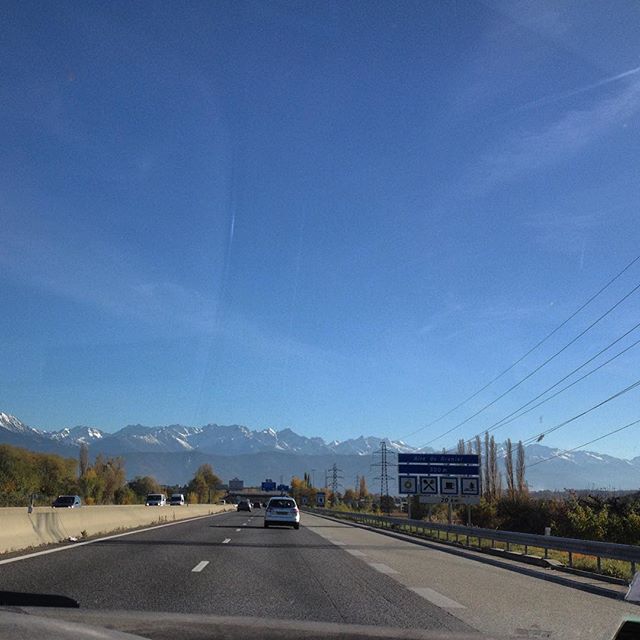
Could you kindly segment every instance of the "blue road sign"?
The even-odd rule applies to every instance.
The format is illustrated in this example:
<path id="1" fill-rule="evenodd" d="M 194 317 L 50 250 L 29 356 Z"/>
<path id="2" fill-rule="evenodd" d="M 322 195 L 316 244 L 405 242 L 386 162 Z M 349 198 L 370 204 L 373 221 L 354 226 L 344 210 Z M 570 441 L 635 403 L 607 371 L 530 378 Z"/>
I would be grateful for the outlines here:
<path id="1" fill-rule="evenodd" d="M 442 464 L 466 464 L 479 465 L 479 456 L 476 454 L 416 454 L 400 453 L 398 456 L 398 463 Z"/>
<path id="2" fill-rule="evenodd" d="M 458 489 L 459 478 L 455 477 L 440 477 L 440 494 L 445 495 L 458 495 L 459 492 Z"/>
<path id="3" fill-rule="evenodd" d="M 399 484 L 399 494 L 417 494 L 417 480 L 416 476 L 398 476 Z"/>
<path id="4" fill-rule="evenodd" d="M 422 495 L 432 495 L 438 493 L 438 478 L 433 476 L 419 476 L 419 493 Z"/>
<path id="5" fill-rule="evenodd" d="M 289 492 L 290 488 L 288 485 L 281 484 L 277 486 L 277 490 L 283 492 Z"/>
<path id="6" fill-rule="evenodd" d="M 470 495 L 475 496 L 479 495 L 479 487 L 480 483 L 479 478 L 468 478 L 464 477 L 466 478 L 461 478 L 461 495 Z"/>
<path id="7" fill-rule="evenodd" d="M 261 490 L 264 491 L 275 491 L 277 486 L 275 482 L 268 480 L 266 481 L 261 483 Z"/>
<path id="8" fill-rule="evenodd" d="M 479 466 L 445 465 L 419 464 L 398 464 L 398 473 L 405 474 L 416 473 L 414 474 L 437 475 L 466 475 L 475 476 L 479 475 Z"/>

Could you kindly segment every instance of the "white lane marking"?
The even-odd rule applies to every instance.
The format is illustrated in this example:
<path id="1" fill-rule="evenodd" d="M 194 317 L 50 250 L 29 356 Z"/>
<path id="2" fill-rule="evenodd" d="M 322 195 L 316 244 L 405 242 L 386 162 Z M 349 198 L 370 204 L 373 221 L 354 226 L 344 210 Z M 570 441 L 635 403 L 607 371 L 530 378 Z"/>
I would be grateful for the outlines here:
<path id="1" fill-rule="evenodd" d="M 242 526 L 247 526 L 247 525 L 246 521 L 245 523 L 242 523 Z"/>
<path id="2" fill-rule="evenodd" d="M 449 598 L 430 588 L 422 587 L 411 588 L 412 591 L 429 601 L 433 604 L 441 608 L 450 609 L 456 609 L 465 608 L 465 606 Z"/>
<path id="3" fill-rule="evenodd" d="M 222 544 L 227 544 L 232 540 L 229 538 L 227 538 L 223 540 Z"/>
<path id="4" fill-rule="evenodd" d="M 209 561 L 200 561 L 192 570 L 192 572 L 201 572 L 209 563 Z"/>
<path id="5" fill-rule="evenodd" d="M 198 520 L 228 513 L 223 511 L 216 514 L 209 514 L 192 518 L 188 518 L 173 522 L 157 525 L 113 535 L 103 537 L 92 540 L 81 542 L 27 554 L 11 558 L 0 560 L 0 565 L 7 564 L 35 557 L 72 549 L 76 549 L 86 545 L 126 536 L 175 525 L 184 524 Z"/>
<path id="6" fill-rule="evenodd" d="M 398 574 L 398 571 L 383 563 L 369 563 L 368 562 L 369 566 L 382 573 L 389 574 Z"/>
<path id="7" fill-rule="evenodd" d="M 238 528 L 234 531 L 239 532 L 242 530 L 239 528 Z"/>
<path id="8" fill-rule="evenodd" d="M 366 554 L 359 550 L 355 549 L 346 549 L 347 552 L 354 556 L 359 557 L 366 557 Z"/>
<path id="9" fill-rule="evenodd" d="M 342 546 L 347 544 L 344 542 L 331 539 L 327 539 L 328 542 L 335 545 Z"/>

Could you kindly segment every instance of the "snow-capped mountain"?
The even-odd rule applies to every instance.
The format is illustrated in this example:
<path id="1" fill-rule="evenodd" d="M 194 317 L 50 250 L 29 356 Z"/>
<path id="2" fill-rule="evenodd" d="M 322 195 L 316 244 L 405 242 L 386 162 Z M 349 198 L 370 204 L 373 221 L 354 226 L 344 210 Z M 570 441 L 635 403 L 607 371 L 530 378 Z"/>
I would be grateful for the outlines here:
<path id="1" fill-rule="evenodd" d="M 327 454 L 367 456 L 378 450 L 383 439 L 392 452 L 408 452 L 416 450 L 402 442 L 393 442 L 388 439 L 370 436 L 326 443 L 321 437 L 309 437 L 298 434 L 289 428 L 278 430 L 271 428 L 253 430 L 241 425 L 224 426 L 215 424 L 193 427 L 174 425 L 150 427 L 139 425 L 130 425 L 113 433 L 105 432 L 95 427 L 78 426 L 50 432 L 29 427 L 13 416 L 2 413 L 0 417 L 0 442 L 7 442 L 7 432 L 17 433 L 21 436 L 32 436 L 70 447 L 78 447 L 82 444 L 87 444 L 96 452 L 116 453 L 139 452 L 161 452 L 165 453 L 194 451 L 224 455 L 237 455 L 267 451 L 312 455 L 323 455 Z"/>
<path id="2" fill-rule="evenodd" d="M 71 428 L 65 428 L 58 431 L 50 432 L 50 435 L 52 439 L 62 443 L 66 442 L 74 445 L 78 445 L 84 443 L 88 445 L 104 437 L 105 434 L 99 429 L 93 427 L 79 426 Z"/>
<path id="3" fill-rule="evenodd" d="M 215 466 L 232 477 L 236 475 L 248 482 L 259 481 L 264 473 L 286 477 L 314 469 L 326 469 L 336 461 L 346 475 L 368 474 L 371 468 L 372 454 L 380 450 L 380 443 L 384 441 L 390 453 L 413 452 L 418 450 L 402 442 L 371 436 L 328 442 L 319 437 L 309 437 L 298 434 L 289 428 L 278 430 L 271 428 L 252 430 L 245 426 L 209 424 L 195 427 L 176 425 L 150 427 L 139 425 L 130 425 L 111 434 L 94 427 L 78 426 L 50 432 L 28 426 L 12 415 L 0 412 L 0 442 L 39 451 L 53 452 L 75 457 L 81 444 L 88 444 L 91 456 L 100 453 L 123 456 L 129 474 L 149 473 L 166 482 L 186 479 L 192 467 L 206 460 L 215 461 Z M 640 487 L 640 457 L 628 460 L 590 451 L 567 452 L 539 444 L 526 446 L 527 480 L 532 490 L 576 488 L 581 489 L 605 488 L 612 489 L 632 489 Z"/>
<path id="4" fill-rule="evenodd" d="M 26 425 L 14 416 L 1 412 L 0 413 L 0 428 L 12 433 L 19 434 L 41 434 L 42 432 Z"/>
<path id="5" fill-rule="evenodd" d="M 416 452 L 417 449 L 406 444 L 401 441 L 391 441 L 386 438 L 380 438 L 371 436 L 367 437 L 361 436 L 355 439 L 351 439 L 344 441 L 334 441 L 329 445 L 336 453 L 344 455 L 370 455 L 374 452 L 380 450 L 380 446 L 383 441 L 387 444 L 388 449 L 397 453 L 407 453 Z"/>

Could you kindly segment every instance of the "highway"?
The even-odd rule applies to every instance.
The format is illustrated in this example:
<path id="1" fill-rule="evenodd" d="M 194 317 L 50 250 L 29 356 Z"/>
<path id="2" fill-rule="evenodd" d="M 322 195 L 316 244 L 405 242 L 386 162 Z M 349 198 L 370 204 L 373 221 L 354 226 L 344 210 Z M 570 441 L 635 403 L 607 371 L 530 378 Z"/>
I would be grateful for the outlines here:
<path id="1" fill-rule="evenodd" d="M 263 528 L 262 510 L 205 517 L 98 541 L 52 553 L 0 563 L 0 590 L 57 594 L 75 598 L 82 609 L 132 610 L 214 614 L 363 624 L 442 631 L 471 632 L 537 638 L 611 638 L 623 616 L 640 614 L 638 606 L 451 554 L 437 545 L 426 547 L 378 533 L 303 513 L 301 529 Z"/>

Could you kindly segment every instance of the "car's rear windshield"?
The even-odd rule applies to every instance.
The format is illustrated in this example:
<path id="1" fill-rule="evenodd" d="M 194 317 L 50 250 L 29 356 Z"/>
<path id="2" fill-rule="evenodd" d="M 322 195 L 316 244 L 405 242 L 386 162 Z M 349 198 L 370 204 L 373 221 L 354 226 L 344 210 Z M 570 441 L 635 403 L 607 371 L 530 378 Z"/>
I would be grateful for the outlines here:
<path id="1" fill-rule="evenodd" d="M 275 499 L 277 500 L 271 500 L 269 506 L 272 508 L 292 508 L 296 505 L 293 501 L 289 500 Z"/>
<path id="2" fill-rule="evenodd" d="M 62 503 L 72 503 L 76 500 L 74 496 L 61 496 L 57 498 L 57 502 Z"/>
<path id="3" fill-rule="evenodd" d="M 162 498 L 162 496 L 158 494 L 150 494 L 147 499 L 150 500 L 161 500 Z"/>

